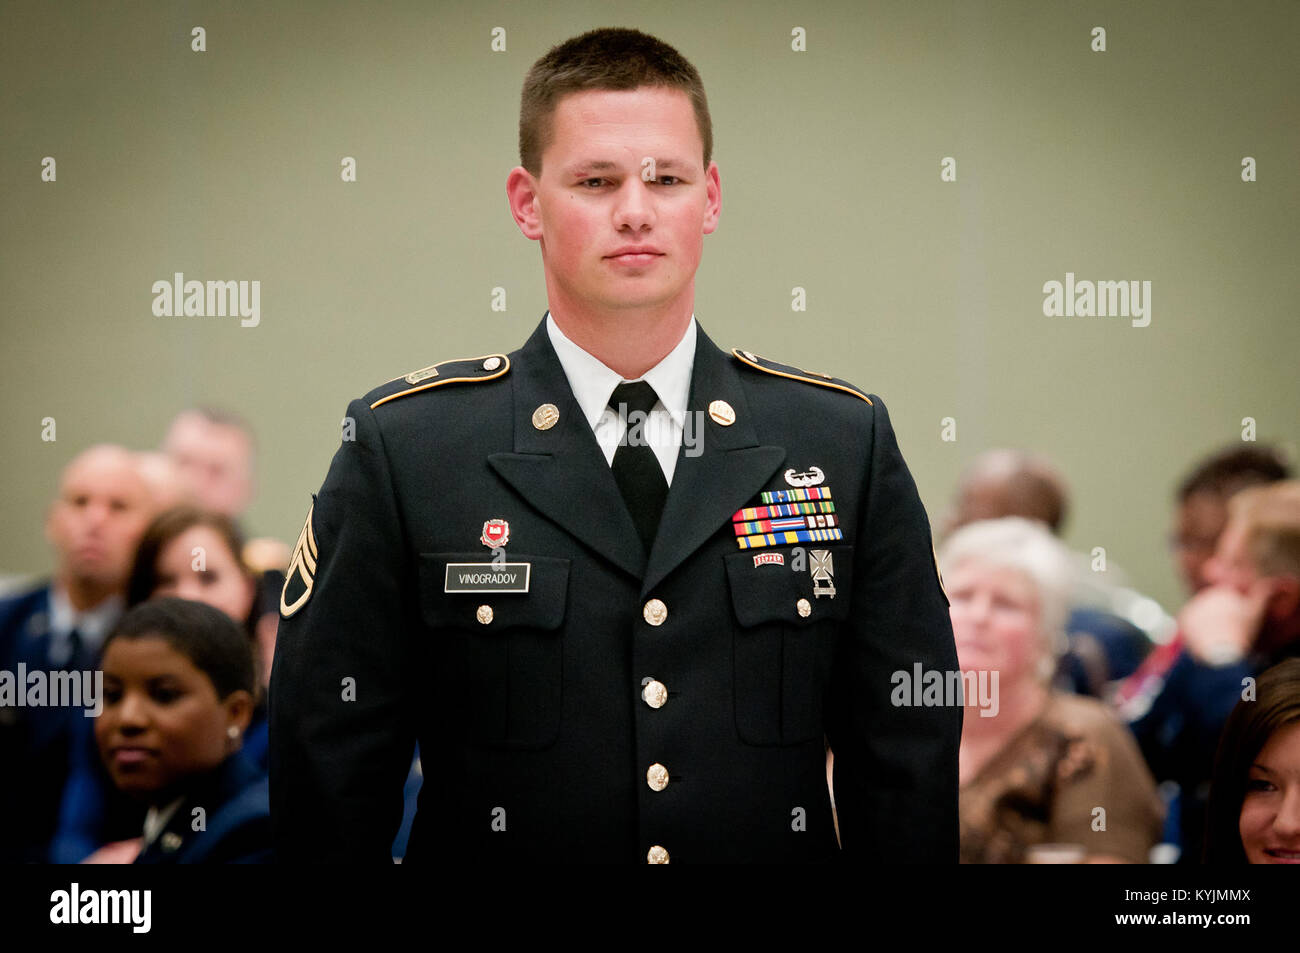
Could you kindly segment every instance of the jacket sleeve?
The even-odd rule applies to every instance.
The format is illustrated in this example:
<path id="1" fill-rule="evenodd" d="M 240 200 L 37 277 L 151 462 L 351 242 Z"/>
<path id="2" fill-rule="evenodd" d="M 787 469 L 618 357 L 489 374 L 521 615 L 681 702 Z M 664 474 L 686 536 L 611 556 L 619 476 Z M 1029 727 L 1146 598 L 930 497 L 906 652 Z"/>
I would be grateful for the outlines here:
<path id="1" fill-rule="evenodd" d="M 858 519 L 851 614 L 837 650 L 827 722 L 827 737 L 834 754 L 833 783 L 842 845 L 846 858 L 890 863 L 954 863 L 958 857 L 958 753 L 963 713 L 960 704 L 922 705 L 894 704 L 894 698 L 911 700 L 910 686 L 918 664 L 923 673 L 959 670 L 946 598 L 938 578 L 929 523 L 912 478 L 899 450 L 883 400 L 872 394 L 869 408 L 870 461 Z M 909 691 L 895 695 L 896 672 L 905 674 Z"/>
<path id="2" fill-rule="evenodd" d="M 358 399 L 347 408 L 356 439 L 345 438 L 314 501 L 287 574 L 269 694 L 269 764 L 272 823 L 277 861 L 391 862 L 391 844 L 403 817 L 403 784 L 411 762 L 415 737 L 408 683 L 412 671 L 410 643 L 415 586 L 383 435 L 370 407 Z"/>

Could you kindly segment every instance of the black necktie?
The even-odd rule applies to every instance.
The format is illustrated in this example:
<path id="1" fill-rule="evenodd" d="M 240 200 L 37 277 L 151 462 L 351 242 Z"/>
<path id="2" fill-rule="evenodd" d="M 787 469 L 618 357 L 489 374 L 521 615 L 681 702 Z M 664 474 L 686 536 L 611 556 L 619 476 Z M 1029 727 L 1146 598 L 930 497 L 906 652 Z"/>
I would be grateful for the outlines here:
<path id="1" fill-rule="evenodd" d="M 621 383 L 614 390 L 608 405 L 626 421 L 629 415 L 636 413 L 629 423 L 629 431 L 615 453 L 612 463 L 612 472 L 647 552 L 651 549 L 656 534 L 668 491 L 668 485 L 656 456 L 646 439 L 649 412 L 657 401 L 657 395 L 649 383 L 640 381 L 632 383 Z"/>
<path id="2" fill-rule="evenodd" d="M 69 634 L 68 639 L 69 651 L 67 659 L 59 669 L 63 671 L 75 671 L 81 667 L 83 647 L 83 637 L 75 626 Z"/>

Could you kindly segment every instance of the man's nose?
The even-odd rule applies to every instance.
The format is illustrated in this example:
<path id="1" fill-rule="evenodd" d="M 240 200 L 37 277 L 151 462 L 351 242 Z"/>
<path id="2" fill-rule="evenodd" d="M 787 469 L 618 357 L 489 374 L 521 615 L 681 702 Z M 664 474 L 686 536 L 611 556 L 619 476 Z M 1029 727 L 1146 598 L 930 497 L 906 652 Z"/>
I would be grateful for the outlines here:
<path id="1" fill-rule="evenodd" d="M 653 208 L 653 198 L 650 188 L 651 183 L 645 181 L 638 175 L 627 178 L 618 193 L 615 226 L 619 228 L 627 227 L 636 230 L 653 224 L 654 213 Z"/>
<path id="2" fill-rule="evenodd" d="M 1206 581 L 1211 585 L 1216 585 L 1224 581 L 1225 577 L 1225 563 L 1216 552 L 1205 561 L 1202 567 L 1202 573 Z"/>
<path id="3" fill-rule="evenodd" d="M 84 507 L 84 525 L 87 530 L 94 531 L 99 531 L 107 524 L 110 513 L 108 504 L 101 500 L 92 500 Z"/>

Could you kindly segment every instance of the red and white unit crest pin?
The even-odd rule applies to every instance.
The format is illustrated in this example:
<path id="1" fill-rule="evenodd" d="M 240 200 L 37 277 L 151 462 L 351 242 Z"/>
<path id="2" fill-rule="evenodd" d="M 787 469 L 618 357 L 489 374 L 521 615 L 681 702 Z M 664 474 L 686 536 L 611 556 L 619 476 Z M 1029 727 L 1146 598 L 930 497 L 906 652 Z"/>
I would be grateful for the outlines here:
<path id="1" fill-rule="evenodd" d="M 480 540 L 483 545 L 490 548 L 503 547 L 509 540 L 509 524 L 505 519 L 488 519 L 484 524 Z"/>

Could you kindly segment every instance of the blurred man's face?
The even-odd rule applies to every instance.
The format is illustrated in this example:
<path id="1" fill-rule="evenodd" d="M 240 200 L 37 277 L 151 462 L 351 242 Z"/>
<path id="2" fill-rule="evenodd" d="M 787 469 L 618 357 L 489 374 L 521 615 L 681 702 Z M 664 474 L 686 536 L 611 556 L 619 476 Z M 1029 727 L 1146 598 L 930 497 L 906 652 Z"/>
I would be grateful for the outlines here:
<path id="1" fill-rule="evenodd" d="M 1243 595 L 1248 594 L 1252 586 L 1260 577 L 1248 550 L 1246 525 L 1239 521 L 1231 521 L 1220 535 L 1214 553 L 1203 565 L 1202 573 L 1208 585 L 1221 585 L 1231 587 Z"/>
<path id="2" fill-rule="evenodd" d="M 1223 531 L 1227 520 L 1227 506 L 1221 497 L 1213 493 L 1197 492 L 1191 494 L 1177 508 L 1173 530 L 1173 546 L 1178 568 L 1189 591 L 1196 592 L 1212 585 L 1205 572 L 1206 565 L 1215 552 L 1216 543 Z"/>
<path id="3" fill-rule="evenodd" d="M 154 511 L 145 484 L 130 453 L 120 448 L 95 448 L 80 455 L 65 469 L 58 497 L 49 510 L 46 528 L 48 538 L 58 552 L 61 575 L 99 587 L 120 588 L 125 584 L 138 542 Z"/>
<path id="4" fill-rule="evenodd" d="M 688 95 L 678 90 L 644 87 L 629 91 L 587 91 L 564 96 L 553 115 L 553 138 L 544 152 L 541 177 L 536 182 L 536 229 L 527 236 L 540 239 L 549 296 L 561 313 L 596 310 L 692 307 L 694 277 L 702 254 L 703 236 L 716 229 L 721 192 L 716 163 L 703 169 L 702 142 Z"/>
<path id="5" fill-rule="evenodd" d="M 252 448 L 246 435 L 237 427 L 211 422 L 199 414 L 186 413 L 176 417 L 165 442 L 164 451 L 172 458 L 184 483 L 199 506 L 205 509 L 237 518 L 247 506 L 252 494 Z"/>

